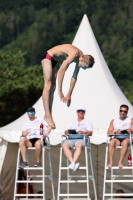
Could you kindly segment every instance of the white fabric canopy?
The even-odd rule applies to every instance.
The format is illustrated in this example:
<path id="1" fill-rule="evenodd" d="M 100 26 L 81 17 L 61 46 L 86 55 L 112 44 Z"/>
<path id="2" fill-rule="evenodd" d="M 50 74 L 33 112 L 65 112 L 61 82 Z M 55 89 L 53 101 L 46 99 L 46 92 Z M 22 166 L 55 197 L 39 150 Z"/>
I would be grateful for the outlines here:
<path id="1" fill-rule="evenodd" d="M 72 44 L 81 49 L 84 54 L 88 54 L 92 55 L 95 59 L 95 63 L 93 68 L 86 70 L 80 69 L 76 85 L 73 92 L 72 97 L 72 102 L 69 108 L 65 104 L 60 101 L 57 91 L 56 91 L 54 96 L 53 113 L 53 117 L 56 124 L 56 130 L 53 130 L 50 135 L 50 140 L 51 144 L 55 145 L 60 143 L 61 137 L 67 125 L 71 119 L 76 118 L 76 108 L 82 103 L 86 108 L 86 113 L 85 118 L 89 119 L 92 123 L 94 127 L 93 135 L 91 138 L 91 142 L 95 144 L 100 144 L 106 141 L 106 133 L 110 122 L 113 118 L 118 116 L 119 106 L 122 104 L 127 104 L 129 107 L 129 116 L 133 117 L 133 108 L 120 89 L 114 79 L 106 63 L 98 45 L 92 30 L 90 24 L 86 15 L 84 15 L 76 35 Z M 0 137 L 10 142 L 18 142 L 21 134 L 23 122 L 27 119 L 27 114 L 25 114 L 13 122 L 4 127 L 0 128 Z M 63 83 L 63 92 L 66 96 L 70 81 L 74 68 L 75 64 L 73 62 L 66 72 L 65 77 Z M 36 110 L 38 116 L 44 116 L 44 110 L 42 102 L 42 98 L 40 98 L 34 106 Z"/>

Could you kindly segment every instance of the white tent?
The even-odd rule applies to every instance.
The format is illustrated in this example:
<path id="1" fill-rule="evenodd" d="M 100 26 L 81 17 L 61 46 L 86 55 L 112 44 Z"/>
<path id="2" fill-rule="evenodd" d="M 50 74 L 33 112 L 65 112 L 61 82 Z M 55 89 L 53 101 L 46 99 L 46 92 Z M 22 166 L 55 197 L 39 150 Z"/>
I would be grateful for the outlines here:
<path id="1" fill-rule="evenodd" d="M 76 118 L 76 109 L 81 103 L 85 106 L 87 111 L 85 117 L 89 119 L 92 123 L 94 127 L 93 135 L 91 138 L 91 142 L 94 144 L 101 144 L 106 142 L 106 133 L 110 122 L 114 117 L 118 116 L 119 106 L 122 104 L 127 104 L 129 107 L 129 115 L 132 116 L 133 114 L 133 108 L 132 106 L 121 91 L 114 79 L 108 67 L 100 50 L 92 30 L 90 24 L 86 15 L 85 14 L 74 39 L 73 44 L 74 45 L 82 50 L 84 54 L 88 54 L 93 55 L 95 59 L 95 63 L 93 68 L 85 71 L 81 69 L 78 76 L 77 82 L 72 95 L 72 102 L 69 108 L 63 103 L 61 103 L 56 90 L 54 97 L 53 112 L 53 117 L 55 121 L 57 129 L 50 133 L 50 141 L 53 146 L 60 143 L 61 136 L 68 123 L 71 119 Z M 22 126 L 23 122 L 28 118 L 26 112 L 25 114 L 13 122 L 1 128 L 0 129 L 0 160 L 1 158 L 0 173 L 1 171 L 3 162 L 8 142 L 14 143 L 19 141 L 19 138 L 21 134 Z M 69 67 L 65 75 L 63 83 L 63 91 L 66 95 L 69 87 L 70 80 L 74 69 L 75 64 L 72 63 Z M 38 116 L 44 116 L 44 111 L 41 97 L 34 106 L 36 110 Z"/>
<path id="2" fill-rule="evenodd" d="M 108 127 L 110 122 L 114 117 L 118 115 L 119 106 L 122 104 L 127 104 L 129 107 L 129 115 L 132 116 L 133 114 L 133 108 L 120 89 L 114 79 L 106 63 L 98 45 L 92 30 L 90 24 L 86 15 L 85 14 L 74 39 L 73 44 L 74 45 L 82 50 L 84 54 L 88 54 L 93 55 L 95 59 L 95 63 L 93 68 L 85 71 L 81 69 L 79 73 L 77 82 L 72 95 L 72 102 L 69 108 L 65 104 L 60 101 L 57 90 L 56 91 L 54 96 L 53 113 L 53 117 L 55 121 L 56 125 L 56 130 L 51 132 L 50 137 L 51 144 L 55 145 L 60 143 L 60 136 L 66 127 L 68 123 L 71 119 L 76 117 L 75 112 L 79 104 L 85 105 L 87 111 L 85 116 L 92 121 L 94 128 L 94 133 L 92 137 L 92 143 L 96 144 L 100 144 L 106 141 L 106 131 Z M 13 122 L 1 128 L 0 129 L 0 137 L 10 142 L 19 142 L 19 136 L 21 135 L 22 125 L 27 116 L 26 112 L 25 114 Z M 72 63 L 66 72 L 63 84 L 63 91 L 66 95 L 69 87 L 70 80 L 74 69 L 75 64 Z M 34 106 L 37 112 L 37 115 L 42 116 L 44 115 L 44 111 L 41 97 Z"/>

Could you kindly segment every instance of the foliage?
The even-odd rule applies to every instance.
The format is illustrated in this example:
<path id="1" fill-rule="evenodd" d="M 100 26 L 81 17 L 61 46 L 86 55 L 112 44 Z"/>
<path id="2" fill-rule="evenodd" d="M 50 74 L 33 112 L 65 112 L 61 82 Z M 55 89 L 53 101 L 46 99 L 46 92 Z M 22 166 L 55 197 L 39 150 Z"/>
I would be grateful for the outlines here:
<path id="1" fill-rule="evenodd" d="M 35 103 L 37 98 L 38 99 L 41 95 L 43 86 L 43 81 L 42 70 L 41 66 L 37 66 L 31 67 L 26 68 L 24 63 L 25 61 L 24 57 L 25 53 L 19 52 L 13 56 L 8 54 L 4 54 L 0 51 L 0 72 L 1 70 L 0 79 L 0 83 L 1 87 L 0 92 L 0 126 L 2 126 L 14 120 L 24 113 L 27 109 L 29 107 Z"/>
<path id="2" fill-rule="evenodd" d="M 1 101 L 0 102 L 0 109 L 1 115 L 4 115 L 5 109 L 6 111 L 11 100 L 14 106 L 9 105 L 13 110 L 14 115 L 12 119 L 11 113 L 0 123 L 3 125 L 11 121 L 19 116 L 26 110 L 27 106 L 36 101 L 41 94 L 43 86 L 42 71 L 40 65 L 40 57 L 45 51 L 54 46 L 64 43 L 71 43 L 84 14 L 87 14 L 96 38 L 108 65 L 116 81 L 131 103 L 133 104 L 133 81 L 132 77 L 133 71 L 133 33 L 133 1 L 125 0 L 122 1 L 118 0 L 78 0 L 74 1 L 70 0 L 24 0 L 15 1 L 11 0 L 0 0 L 0 48 L 1 52 L 0 59 L 0 67 L 2 71 L 0 82 L 3 83 L 0 92 Z M 26 102 L 21 108 L 20 105 L 25 101 Z M 38 73 L 38 76 L 34 76 L 34 73 Z M 26 54 L 21 52 L 27 52 Z M 23 102 L 19 104 L 18 102 Z"/>

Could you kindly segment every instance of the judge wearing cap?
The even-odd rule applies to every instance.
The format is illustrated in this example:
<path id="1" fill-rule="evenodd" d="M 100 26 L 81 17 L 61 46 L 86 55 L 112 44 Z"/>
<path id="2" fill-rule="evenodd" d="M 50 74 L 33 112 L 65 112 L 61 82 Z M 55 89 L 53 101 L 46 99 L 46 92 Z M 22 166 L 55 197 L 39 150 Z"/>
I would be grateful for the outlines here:
<path id="1" fill-rule="evenodd" d="M 31 107 L 30 106 L 27 110 L 28 119 L 24 122 L 23 126 L 22 135 L 20 139 L 19 146 L 20 146 L 20 150 L 23 162 L 19 165 L 19 168 L 24 168 L 28 167 L 28 164 L 26 158 L 26 149 L 29 147 L 35 147 L 36 149 L 36 164 L 33 166 L 36 167 L 40 167 L 41 165 L 41 161 L 42 145 L 41 141 L 42 135 L 40 135 L 40 125 L 44 126 L 43 127 L 43 135 L 48 135 L 50 132 L 51 128 L 43 118 L 35 116 L 36 112 L 35 113 L 35 108 Z"/>
<path id="2" fill-rule="evenodd" d="M 72 171 L 76 171 L 78 168 L 80 163 L 77 162 L 78 159 L 81 153 L 81 151 L 84 146 L 84 140 L 82 139 L 68 139 L 63 142 L 62 146 L 64 153 L 69 160 L 71 164 L 69 165 L 69 169 L 72 169 Z M 76 111 L 77 115 L 77 119 L 72 120 L 67 127 L 66 131 L 65 129 L 65 134 L 68 135 L 70 133 L 69 130 L 75 130 L 77 134 L 86 134 L 90 136 L 92 135 L 93 128 L 92 123 L 88 120 L 84 118 L 86 112 L 86 108 L 82 105 L 79 105 Z M 75 151 L 73 156 L 71 150 L 74 146 L 75 147 Z"/>

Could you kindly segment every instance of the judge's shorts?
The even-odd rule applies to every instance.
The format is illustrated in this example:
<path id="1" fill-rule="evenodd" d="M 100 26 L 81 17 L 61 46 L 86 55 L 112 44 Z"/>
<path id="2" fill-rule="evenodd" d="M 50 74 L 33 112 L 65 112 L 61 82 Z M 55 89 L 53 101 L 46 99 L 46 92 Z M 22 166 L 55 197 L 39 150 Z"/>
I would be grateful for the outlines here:
<path id="1" fill-rule="evenodd" d="M 72 150 L 73 147 L 76 147 L 77 144 L 81 144 L 84 148 L 85 146 L 85 144 L 83 139 L 73 139 L 69 140 L 71 139 L 67 139 L 62 143 L 64 144 L 68 144 Z"/>

